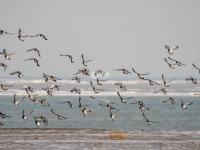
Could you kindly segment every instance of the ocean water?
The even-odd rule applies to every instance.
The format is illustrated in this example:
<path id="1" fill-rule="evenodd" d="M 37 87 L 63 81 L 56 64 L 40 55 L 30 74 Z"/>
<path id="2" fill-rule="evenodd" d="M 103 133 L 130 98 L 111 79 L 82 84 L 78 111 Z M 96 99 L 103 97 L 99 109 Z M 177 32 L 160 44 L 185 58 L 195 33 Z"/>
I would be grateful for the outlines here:
<path id="1" fill-rule="evenodd" d="M 159 131 L 163 130 L 172 131 L 193 131 L 200 130 L 200 97 L 193 94 L 199 92 L 199 86 L 183 80 L 179 80 L 171 82 L 166 95 L 162 93 L 154 93 L 159 89 L 163 86 L 151 86 L 145 81 L 136 80 L 120 81 L 127 86 L 127 91 L 122 91 L 113 83 L 120 82 L 115 80 L 103 82 L 103 86 L 97 86 L 94 81 L 95 87 L 104 89 L 104 91 L 96 94 L 92 91 L 88 81 L 83 81 L 79 84 L 73 81 L 67 80 L 62 80 L 55 83 L 61 86 L 60 91 L 53 91 L 53 96 L 51 97 L 47 95 L 45 91 L 40 89 L 47 86 L 43 80 L 18 80 L 11 79 L 7 80 L 2 80 L 1 83 L 5 83 L 12 86 L 8 89 L 10 90 L 0 92 L 0 111 L 10 116 L 9 118 L 1 119 L 0 120 L 3 124 L 2 128 L 90 128 L 112 130 L 120 130 L 124 131 L 141 130 Z M 19 99 L 27 94 L 23 88 L 25 85 L 29 85 L 34 88 L 34 93 L 39 95 L 39 97 L 47 99 L 50 106 L 43 106 L 38 102 L 34 103 L 27 98 L 20 100 L 18 105 L 13 104 L 13 93 L 15 92 L 18 100 Z M 129 104 L 139 99 L 140 97 L 145 105 L 151 110 L 145 111 L 147 118 L 155 122 L 148 126 L 143 117 L 139 109 L 137 104 Z M 110 104 L 119 110 L 114 121 L 109 116 L 109 111 L 106 107 L 98 105 L 99 103 Z M 37 126 L 34 121 L 34 116 L 45 116 L 48 120 L 48 126 Z M 83 105 L 89 105 L 86 107 L 92 110 L 84 117 L 78 106 L 78 102 L 79 96 L 81 96 Z M 128 103 L 122 103 L 116 93 L 117 89 L 123 97 L 128 97 L 133 96 L 134 98 L 126 101 Z M 184 102 L 194 102 L 185 110 L 181 108 L 181 97 Z M 167 100 L 170 96 L 176 99 L 176 105 L 171 105 L 171 103 L 162 103 L 162 101 Z M 66 117 L 68 119 L 59 120 L 58 117 L 51 113 L 51 108 L 55 109 L 55 112 Z M 69 92 L 73 87 L 77 87 L 81 89 L 81 95 Z M 26 113 L 32 112 L 25 121 L 22 118 L 22 110 L 24 109 Z M 72 102 L 74 108 L 71 108 L 66 104 L 61 103 L 67 100 Z M 95 97 L 96 99 L 89 98 L 91 96 Z"/>

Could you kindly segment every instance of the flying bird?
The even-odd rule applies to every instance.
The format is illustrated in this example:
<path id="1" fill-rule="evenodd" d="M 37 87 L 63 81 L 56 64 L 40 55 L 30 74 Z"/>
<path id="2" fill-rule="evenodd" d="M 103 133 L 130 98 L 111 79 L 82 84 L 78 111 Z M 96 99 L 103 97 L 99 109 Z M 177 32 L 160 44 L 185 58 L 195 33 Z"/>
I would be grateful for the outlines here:
<path id="1" fill-rule="evenodd" d="M 75 87 L 71 89 L 70 92 L 72 92 L 76 93 L 80 95 L 81 94 L 81 90 L 78 88 Z"/>
<path id="2" fill-rule="evenodd" d="M 174 54 L 174 51 L 178 49 L 179 47 L 180 46 L 171 47 L 167 45 L 165 45 L 165 47 L 168 51 L 169 54 Z"/>
<path id="3" fill-rule="evenodd" d="M 131 99 L 135 97 L 133 97 L 123 98 L 117 90 L 117 95 L 118 95 L 121 101 L 121 103 L 128 103 L 124 100 L 127 99 Z"/>
<path id="4" fill-rule="evenodd" d="M 69 57 L 71 63 L 74 63 L 72 55 L 68 55 L 60 54 L 60 56 Z"/>
<path id="5" fill-rule="evenodd" d="M 67 119 L 68 118 L 64 116 L 57 113 L 52 109 L 51 108 L 51 113 L 55 115 L 56 115 L 59 120 Z"/>
<path id="6" fill-rule="evenodd" d="M 2 119 L 7 118 L 11 117 L 9 116 L 4 113 L 0 111 L 0 116 Z"/>
<path id="7" fill-rule="evenodd" d="M 32 62 L 36 63 L 37 67 L 40 67 L 40 65 L 37 59 L 35 58 L 30 58 L 28 59 L 24 59 L 24 61 L 34 61 Z"/>
<path id="8" fill-rule="evenodd" d="M 36 48 L 32 48 L 28 50 L 25 51 L 29 52 L 33 51 L 36 52 L 39 57 L 41 57 L 40 51 Z"/>
<path id="9" fill-rule="evenodd" d="M 120 91 L 126 91 L 126 86 L 120 82 L 118 82 L 116 83 L 113 84 L 120 87 L 119 88 L 122 90 Z"/>
<path id="10" fill-rule="evenodd" d="M 182 63 L 182 62 L 177 60 L 170 57 L 168 57 L 168 59 L 174 62 L 175 62 L 176 65 L 181 66 L 186 66 L 186 65 Z"/>
<path id="11" fill-rule="evenodd" d="M 40 37 L 45 40 L 48 40 L 44 34 L 37 34 L 35 35 L 30 35 L 30 37 Z"/>
<path id="12" fill-rule="evenodd" d="M 189 102 L 184 104 L 182 98 L 181 99 L 181 106 L 183 109 L 187 109 L 188 104 L 189 105 L 192 105 L 193 103 L 194 102 Z"/>
<path id="13" fill-rule="evenodd" d="M 48 75 L 44 73 L 43 72 L 43 77 L 45 80 L 45 82 L 51 81 L 56 82 L 58 80 L 62 80 L 52 75 Z"/>
<path id="14" fill-rule="evenodd" d="M 164 61 L 168 64 L 169 68 L 174 69 L 176 68 L 174 66 L 177 64 L 172 64 L 168 62 L 168 61 L 165 57 L 164 60 Z"/>
<path id="15" fill-rule="evenodd" d="M 126 69 L 122 68 L 118 69 L 114 69 L 112 70 L 118 71 L 122 71 L 123 74 L 130 74 L 131 72 Z"/>
<path id="16" fill-rule="evenodd" d="M 18 71 L 14 71 L 8 74 L 13 75 L 17 75 L 19 79 L 20 78 L 24 76 L 23 75 L 21 71 L 17 70 Z"/>
<path id="17" fill-rule="evenodd" d="M 165 87 L 169 87 L 168 83 L 173 81 L 174 79 L 174 78 L 168 81 L 166 80 L 164 74 L 162 74 L 162 80 Z"/>
<path id="18" fill-rule="evenodd" d="M 84 67 L 84 68 L 79 69 L 78 72 L 77 72 L 73 75 L 81 74 L 82 72 L 83 75 L 90 76 L 89 71 L 89 69 L 88 69 Z"/>
<path id="19" fill-rule="evenodd" d="M 4 72 L 7 68 L 7 65 L 4 63 L 0 62 L 0 68 L 1 66 L 4 70 Z"/>
<path id="20" fill-rule="evenodd" d="M 35 123 L 37 126 L 41 126 L 41 123 L 45 124 L 43 125 L 46 126 L 48 125 L 48 119 L 46 117 L 42 116 L 35 116 L 34 119 Z"/>
<path id="21" fill-rule="evenodd" d="M 84 118 L 86 116 L 88 112 L 92 112 L 91 109 L 84 107 L 81 109 L 82 114 L 83 112 Z"/>
<path id="22" fill-rule="evenodd" d="M 160 85 L 160 84 L 150 79 L 144 79 L 146 78 L 142 79 L 145 80 L 149 82 L 149 85 Z"/>
<path id="23" fill-rule="evenodd" d="M 4 56 L 5 60 L 11 60 L 11 56 L 15 54 L 16 53 L 9 53 L 5 50 L 7 49 L 3 49 L 1 53 L 0 51 L 0 54 Z"/>
<path id="24" fill-rule="evenodd" d="M 172 97 L 171 97 L 166 100 L 162 101 L 162 103 L 170 102 L 172 105 L 176 104 L 176 102 L 174 98 Z"/>
<path id="25" fill-rule="evenodd" d="M 85 60 L 83 53 L 82 55 L 81 53 L 82 63 L 86 68 L 87 64 L 85 63 L 88 63 L 94 60 L 91 59 L 89 60 Z"/>
<path id="26" fill-rule="evenodd" d="M 142 112 L 143 117 L 145 120 L 147 124 L 147 126 L 151 125 L 153 123 L 158 123 L 160 122 L 155 122 L 148 119 L 145 114 L 146 113 Z"/>
<path id="27" fill-rule="evenodd" d="M 8 90 L 8 87 L 12 87 L 10 85 L 2 84 L 0 84 L 0 90 L 4 90 L 2 91 Z"/>
<path id="28" fill-rule="evenodd" d="M 77 76 L 75 76 L 70 80 L 76 80 L 78 82 L 76 83 L 80 83 L 80 79 L 82 79 L 76 75 Z"/>
<path id="29" fill-rule="evenodd" d="M 90 81 L 90 86 L 91 84 L 92 89 L 94 92 L 95 93 L 100 93 L 98 92 L 103 91 L 103 89 L 98 89 L 95 87 L 94 86 L 92 81 Z"/>
<path id="30" fill-rule="evenodd" d="M 196 69 L 197 69 L 197 70 L 200 74 L 200 68 L 198 67 L 193 63 L 192 62 L 192 66 Z"/>
<path id="31" fill-rule="evenodd" d="M 4 35 L 5 34 L 9 35 L 13 35 L 15 34 L 2 30 L 0 30 L 0 35 Z"/>
<path id="32" fill-rule="evenodd" d="M 197 78 L 195 78 L 191 76 L 187 78 L 186 77 L 186 81 L 192 81 L 193 84 L 198 84 Z"/>
<path id="33" fill-rule="evenodd" d="M 143 79 L 145 78 L 142 76 L 146 75 L 149 75 L 151 73 L 140 73 L 136 72 L 134 68 L 132 68 L 133 71 L 136 75 L 137 73 L 138 78 Z"/>

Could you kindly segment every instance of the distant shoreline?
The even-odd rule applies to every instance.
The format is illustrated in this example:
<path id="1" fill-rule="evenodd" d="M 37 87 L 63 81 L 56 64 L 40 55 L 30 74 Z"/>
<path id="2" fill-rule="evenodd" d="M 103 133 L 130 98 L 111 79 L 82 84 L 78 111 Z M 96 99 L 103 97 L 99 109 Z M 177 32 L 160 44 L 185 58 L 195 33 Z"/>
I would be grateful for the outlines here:
<path id="1" fill-rule="evenodd" d="M 187 131 L 179 132 L 171 131 L 167 132 L 159 131 L 136 131 L 126 132 L 116 131 L 112 131 L 93 129 L 82 129 L 78 128 L 64 129 L 16 129 L 0 128 L 0 148 L 5 149 L 67 149 L 117 149 L 145 149 L 180 149 L 195 150 L 200 148 L 200 131 Z"/>

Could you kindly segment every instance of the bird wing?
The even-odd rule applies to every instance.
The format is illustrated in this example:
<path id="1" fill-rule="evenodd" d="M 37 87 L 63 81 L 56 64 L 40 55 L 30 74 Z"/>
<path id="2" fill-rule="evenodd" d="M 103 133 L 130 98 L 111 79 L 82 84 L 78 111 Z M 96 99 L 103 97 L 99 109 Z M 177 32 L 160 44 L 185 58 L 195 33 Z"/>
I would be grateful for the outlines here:
<path id="1" fill-rule="evenodd" d="M 8 74 L 12 75 L 20 73 L 18 72 L 20 71 L 15 71 Z"/>
<path id="2" fill-rule="evenodd" d="M 200 70 L 200 68 L 199 68 L 193 63 L 192 62 L 192 66 L 197 69 Z"/>
<path id="3" fill-rule="evenodd" d="M 174 50 L 175 50 L 179 48 L 179 46 L 176 46 L 171 48 Z"/>
<path id="4" fill-rule="evenodd" d="M 168 50 L 171 48 L 167 45 L 165 45 L 165 48 Z"/>

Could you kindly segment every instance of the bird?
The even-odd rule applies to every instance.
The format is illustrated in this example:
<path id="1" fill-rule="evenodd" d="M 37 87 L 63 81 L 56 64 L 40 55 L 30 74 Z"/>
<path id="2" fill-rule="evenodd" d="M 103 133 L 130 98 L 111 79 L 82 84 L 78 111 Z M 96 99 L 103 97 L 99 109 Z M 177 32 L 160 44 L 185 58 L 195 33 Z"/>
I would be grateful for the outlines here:
<path id="1" fill-rule="evenodd" d="M 192 105 L 193 103 L 194 102 L 189 102 L 184 104 L 182 98 L 181 99 L 181 106 L 183 109 L 187 109 L 188 104 L 189 105 Z"/>
<path id="2" fill-rule="evenodd" d="M 166 80 L 164 74 L 160 75 L 162 76 L 162 80 L 165 87 L 169 87 L 168 83 L 174 80 L 174 78 L 168 81 Z"/>
<path id="3" fill-rule="evenodd" d="M 69 58 L 72 64 L 73 63 L 74 63 L 72 55 L 70 55 L 60 54 L 60 56 L 69 57 Z"/>
<path id="4" fill-rule="evenodd" d="M 47 100 L 48 99 L 41 98 L 43 99 L 39 98 L 38 101 L 42 106 L 48 106 L 49 107 L 50 106 Z"/>
<path id="5" fill-rule="evenodd" d="M 18 106 L 19 102 L 16 97 L 16 93 L 14 93 L 13 102 L 16 106 L 17 104 Z"/>
<path id="6" fill-rule="evenodd" d="M 68 118 L 55 112 L 54 109 L 51 109 L 51 113 L 55 115 L 56 115 L 59 120 L 67 119 Z"/>
<path id="7" fill-rule="evenodd" d="M 174 98 L 172 97 L 171 97 L 166 100 L 162 101 L 162 103 L 170 102 L 172 105 L 176 104 L 176 102 Z"/>
<path id="8" fill-rule="evenodd" d="M 180 47 L 178 46 L 171 47 L 167 45 L 163 46 L 167 49 L 169 54 L 174 54 L 174 51 L 178 49 Z"/>
<path id="9" fill-rule="evenodd" d="M 120 82 L 118 82 L 116 83 L 113 84 L 120 87 L 119 88 L 122 90 L 120 91 L 126 91 L 126 86 Z"/>
<path id="10" fill-rule="evenodd" d="M 17 36 L 20 41 L 24 42 L 24 39 L 21 38 L 24 38 L 29 37 L 29 35 L 22 35 L 22 30 L 20 28 L 18 31 L 18 36 Z"/>
<path id="11" fill-rule="evenodd" d="M 14 71 L 8 74 L 13 75 L 17 75 L 19 77 L 17 78 L 22 78 L 24 76 L 21 71 L 17 70 L 18 71 Z"/>
<path id="12" fill-rule="evenodd" d="M 5 34 L 9 35 L 13 35 L 15 34 L 2 30 L 0 30 L 0 35 L 4 35 Z"/>
<path id="13" fill-rule="evenodd" d="M 40 37 L 45 40 L 48 40 L 44 34 L 37 34 L 35 35 L 30 35 L 30 37 Z"/>
<path id="14" fill-rule="evenodd" d="M 136 74 L 137 74 L 138 78 L 143 79 L 145 78 L 142 76 L 147 75 L 151 74 L 149 73 L 140 73 L 136 72 L 134 68 L 132 67 L 133 72 Z"/>
<path id="15" fill-rule="evenodd" d="M 146 78 L 142 79 L 145 80 L 149 82 L 149 85 L 160 85 L 160 84 L 150 79 L 144 79 Z"/>
<path id="16" fill-rule="evenodd" d="M 27 58 L 29 59 L 24 59 L 24 61 L 34 61 L 32 62 L 36 63 L 37 67 L 40 67 L 40 65 L 38 61 L 38 59 L 34 58 Z"/>
<path id="17" fill-rule="evenodd" d="M 55 84 L 51 84 L 50 86 L 49 84 L 49 87 L 51 90 L 56 89 L 58 92 L 60 89 L 60 85 Z"/>
<path id="18" fill-rule="evenodd" d="M 34 119 L 35 123 L 37 126 L 41 126 L 41 123 L 45 124 L 43 125 L 46 126 L 48 125 L 48 119 L 46 117 L 42 116 L 35 116 Z"/>
<path id="19" fill-rule="evenodd" d="M 147 110 L 151 110 L 147 107 L 146 107 L 141 98 L 138 100 L 136 101 L 138 102 L 129 103 L 132 104 L 138 104 L 138 107 L 141 112 L 143 112 Z"/>
<path id="20" fill-rule="evenodd" d="M 116 118 L 117 113 L 120 111 L 120 109 L 117 109 L 113 114 L 112 110 L 113 110 L 110 106 L 109 109 L 109 115 L 113 122 Z"/>
<path id="21" fill-rule="evenodd" d="M 193 63 L 192 62 L 192 66 L 196 69 L 197 69 L 200 74 L 200 68 L 198 67 Z"/>
<path id="22" fill-rule="evenodd" d="M 21 116 L 24 121 L 27 120 L 28 115 L 30 115 L 34 112 L 33 111 L 32 109 L 28 114 L 24 112 L 26 111 L 23 109 L 22 112 L 22 116 Z"/>
<path id="23" fill-rule="evenodd" d="M 90 76 L 89 71 L 90 73 L 89 69 L 88 69 L 84 67 L 80 69 L 77 70 L 79 71 L 74 74 L 75 75 L 82 73 L 83 75 Z"/>
<path id="24" fill-rule="evenodd" d="M 83 106 L 81 96 L 79 96 L 78 103 L 79 103 L 78 106 L 81 110 L 82 107 L 89 106 L 85 104 Z"/>
<path id="25" fill-rule="evenodd" d="M 168 59 L 174 62 L 175 62 L 176 65 L 181 66 L 187 66 L 184 64 L 180 61 L 174 59 L 170 57 L 168 57 Z"/>
<path id="26" fill-rule="evenodd" d="M 193 84 L 198 84 L 197 78 L 192 77 L 192 76 L 189 77 L 184 80 L 188 81 L 191 80 Z"/>
<path id="27" fill-rule="evenodd" d="M 148 119 L 145 114 L 146 113 L 142 112 L 143 117 L 145 120 L 147 124 L 147 126 L 151 125 L 153 123 L 158 123 L 160 122 L 155 122 Z"/>
<path id="28" fill-rule="evenodd" d="M 98 92 L 103 91 L 103 89 L 99 89 L 95 88 L 92 81 L 90 81 L 90 86 L 91 84 L 92 89 L 94 92 L 95 93 L 100 93 Z"/>
<path id="29" fill-rule="evenodd" d="M 85 60 L 83 53 L 82 55 L 81 53 L 82 63 L 86 68 L 87 64 L 86 63 L 93 61 L 92 59 L 88 60 Z"/>
<path id="30" fill-rule="evenodd" d="M 1 66 L 4 70 L 5 72 L 7 68 L 7 65 L 5 63 L 1 62 L 0 63 L 0 68 Z"/>
<path id="31" fill-rule="evenodd" d="M 80 80 L 81 78 L 76 75 L 70 80 L 76 80 L 78 84 L 79 82 L 80 84 Z"/>
<path id="32" fill-rule="evenodd" d="M 23 87 L 27 93 L 28 95 L 29 92 L 33 92 L 33 88 L 30 86 L 26 85 Z"/>
<path id="33" fill-rule="evenodd" d="M 36 48 L 32 48 L 25 51 L 29 52 L 33 51 L 36 52 L 39 57 L 41 57 L 40 51 Z"/>
<path id="34" fill-rule="evenodd" d="M 81 90 L 78 88 L 75 87 L 71 89 L 70 92 L 72 92 L 76 93 L 80 95 L 81 94 Z"/>
<path id="35" fill-rule="evenodd" d="M 0 116 L 2 119 L 7 118 L 11 117 L 9 116 L 4 113 L 0 111 Z"/>
<path id="36" fill-rule="evenodd" d="M 135 97 L 122 98 L 122 97 L 118 91 L 117 90 L 117 94 L 121 101 L 121 103 L 128 103 L 124 100 L 127 99 L 131 99 Z"/>
<path id="37" fill-rule="evenodd" d="M 168 62 L 166 58 L 164 58 L 164 61 L 168 64 L 169 68 L 174 69 L 176 68 L 174 66 L 177 64 L 172 64 Z"/>
<path id="38" fill-rule="evenodd" d="M 157 93 L 162 92 L 165 96 L 167 92 L 166 88 L 160 88 L 159 90 L 154 92 L 155 93 Z"/>
<path id="39" fill-rule="evenodd" d="M 97 85 L 101 85 L 103 84 L 99 82 L 101 81 L 102 83 L 104 81 L 108 81 L 108 79 L 104 80 L 97 78 L 96 81 Z"/>
<path id="40" fill-rule="evenodd" d="M 58 80 L 62 80 L 52 75 L 48 75 L 44 73 L 43 72 L 43 77 L 45 80 L 45 82 L 51 81 L 56 82 Z"/>
<path id="41" fill-rule="evenodd" d="M 119 68 L 121 69 L 114 69 L 112 70 L 118 71 L 122 71 L 123 74 L 130 74 L 131 72 L 124 68 Z"/>
<path id="42" fill-rule="evenodd" d="M 53 90 L 48 86 L 46 88 L 42 88 L 42 90 L 44 90 L 48 93 L 46 94 L 52 97 L 53 95 Z"/>
<path id="43" fill-rule="evenodd" d="M 5 60 L 11 60 L 11 56 L 15 54 L 16 53 L 9 53 L 5 50 L 7 49 L 3 49 L 1 53 L 0 51 L 0 54 L 4 56 Z"/>
<path id="44" fill-rule="evenodd" d="M 0 83 L 0 90 L 3 90 L 4 91 L 9 89 L 7 88 L 12 86 L 10 85 L 4 84 Z"/>
<path id="45" fill-rule="evenodd" d="M 83 112 L 84 118 L 86 116 L 88 112 L 92 112 L 91 109 L 84 107 L 81 109 L 82 114 Z"/>
<path id="46" fill-rule="evenodd" d="M 66 104 L 67 103 L 71 109 L 72 107 L 73 109 L 73 106 L 71 102 L 69 101 L 63 101 L 65 102 L 60 102 L 60 104 L 64 104 L 62 103 Z"/>
<path id="47" fill-rule="evenodd" d="M 25 110 L 23 108 L 22 113 L 22 118 L 23 120 L 27 120 L 27 117 L 25 113 Z"/>

